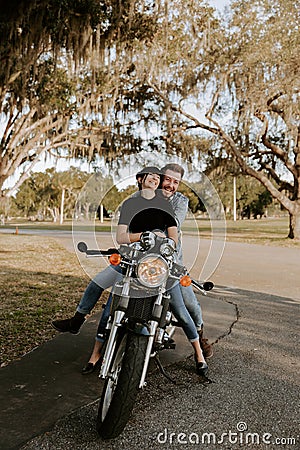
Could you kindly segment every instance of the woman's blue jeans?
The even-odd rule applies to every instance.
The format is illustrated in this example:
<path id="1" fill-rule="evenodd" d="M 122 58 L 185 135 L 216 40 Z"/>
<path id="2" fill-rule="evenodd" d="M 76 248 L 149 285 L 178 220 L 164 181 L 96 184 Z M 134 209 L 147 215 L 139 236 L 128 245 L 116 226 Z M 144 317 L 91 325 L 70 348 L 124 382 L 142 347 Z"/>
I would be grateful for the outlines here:
<path id="1" fill-rule="evenodd" d="M 97 274 L 89 284 L 86 289 L 77 308 L 77 311 L 82 314 L 85 315 L 89 314 L 97 302 L 104 290 L 112 286 L 118 281 L 122 279 L 121 268 L 118 266 L 114 266 L 110 265 L 102 271 Z"/>

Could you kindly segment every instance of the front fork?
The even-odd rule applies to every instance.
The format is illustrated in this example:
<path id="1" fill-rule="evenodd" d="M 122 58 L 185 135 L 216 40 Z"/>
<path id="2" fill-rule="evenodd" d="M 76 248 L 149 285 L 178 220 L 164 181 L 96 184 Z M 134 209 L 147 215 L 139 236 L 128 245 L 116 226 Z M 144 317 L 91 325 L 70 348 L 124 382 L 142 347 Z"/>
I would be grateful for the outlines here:
<path id="1" fill-rule="evenodd" d="M 109 336 L 100 372 L 99 377 L 106 378 L 109 372 L 109 368 L 110 368 L 115 349 L 116 343 L 116 337 L 118 328 L 123 325 L 121 323 L 126 311 L 120 310 L 115 310 L 114 317 Z M 128 306 L 129 296 L 130 280 L 128 277 L 124 282 L 122 289 L 121 297 L 123 302 L 124 310 L 127 308 L 126 303 Z"/>
<path id="2" fill-rule="evenodd" d="M 110 366 L 111 366 L 112 358 L 113 357 L 116 344 L 116 336 L 118 328 L 119 327 L 121 326 L 121 322 L 123 318 L 125 313 L 122 311 L 116 311 L 114 315 L 114 319 L 112 325 L 108 340 L 106 347 L 105 354 L 104 354 L 100 372 L 99 377 L 103 378 L 107 377 Z"/>
<path id="3" fill-rule="evenodd" d="M 156 332 L 158 327 L 158 324 L 161 318 L 163 308 L 162 303 L 163 295 L 162 293 L 165 287 L 166 286 L 162 286 L 158 295 L 155 302 L 153 309 L 153 315 L 155 319 L 150 321 L 148 342 L 146 350 L 143 369 L 139 385 L 139 389 L 145 386 L 145 380 L 148 368 L 149 363 L 153 348 L 154 340 L 156 336 Z M 163 335 L 157 337 L 160 341 Z M 160 330 L 163 332 L 165 330 Z"/>
<path id="4" fill-rule="evenodd" d="M 160 318 L 162 310 L 162 300 L 163 296 L 161 291 L 158 295 L 154 305 L 154 315 L 156 320 L 151 320 L 148 329 L 148 341 L 146 349 L 142 374 L 140 379 L 139 388 L 145 387 L 145 380 L 151 355 L 155 337 L 158 326 L 158 322 Z M 99 376 L 102 378 L 106 378 L 108 376 L 116 344 L 116 336 L 118 328 L 123 325 L 121 323 L 124 316 L 126 312 L 118 310 L 115 312 L 113 321 L 102 364 Z M 121 296 L 125 304 L 129 297 L 129 291 L 130 281 L 124 283 Z"/>
<path id="5" fill-rule="evenodd" d="M 146 350 L 143 369 L 139 385 L 139 389 L 145 386 L 145 380 L 151 355 L 155 336 L 158 325 L 157 321 L 150 321 L 149 333 L 148 342 Z"/>

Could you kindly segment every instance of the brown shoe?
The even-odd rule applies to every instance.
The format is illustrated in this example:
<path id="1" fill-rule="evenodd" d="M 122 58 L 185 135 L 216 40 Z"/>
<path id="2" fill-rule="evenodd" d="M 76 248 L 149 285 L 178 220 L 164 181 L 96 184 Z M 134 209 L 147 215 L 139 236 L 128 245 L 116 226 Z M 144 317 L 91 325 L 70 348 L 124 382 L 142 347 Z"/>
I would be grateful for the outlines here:
<path id="1" fill-rule="evenodd" d="M 200 330 L 198 330 L 200 346 L 202 350 L 204 358 L 207 359 L 211 358 L 213 355 L 213 349 L 211 344 L 209 344 L 208 339 L 204 338 L 203 335 L 203 325 Z"/>

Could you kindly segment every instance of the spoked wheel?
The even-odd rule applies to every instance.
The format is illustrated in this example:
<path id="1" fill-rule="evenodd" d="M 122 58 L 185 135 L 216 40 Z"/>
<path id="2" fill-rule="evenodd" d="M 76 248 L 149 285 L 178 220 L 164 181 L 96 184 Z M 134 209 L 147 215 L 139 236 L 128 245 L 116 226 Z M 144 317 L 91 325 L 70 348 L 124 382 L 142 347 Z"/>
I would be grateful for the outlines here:
<path id="1" fill-rule="evenodd" d="M 116 348 L 110 371 L 110 375 L 105 382 L 99 407 L 97 421 L 97 430 L 101 437 L 105 439 L 113 438 L 119 435 L 123 430 L 130 417 L 139 387 L 139 384 L 142 372 L 147 344 L 147 337 L 133 334 L 126 334 L 121 340 L 119 346 Z"/>

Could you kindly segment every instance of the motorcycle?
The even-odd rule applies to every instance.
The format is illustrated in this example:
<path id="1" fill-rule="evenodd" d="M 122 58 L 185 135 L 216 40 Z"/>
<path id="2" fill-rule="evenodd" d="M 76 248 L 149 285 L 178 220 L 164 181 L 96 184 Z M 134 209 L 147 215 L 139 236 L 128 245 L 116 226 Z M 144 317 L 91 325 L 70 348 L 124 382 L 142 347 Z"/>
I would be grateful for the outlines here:
<path id="1" fill-rule="evenodd" d="M 206 282 L 201 284 L 190 278 L 185 267 L 175 262 L 175 250 L 174 241 L 166 237 L 162 237 L 152 232 L 147 232 L 142 234 L 140 241 L 126 245 L 121 245 L 119 249 L 99 250 L 88 250 L 86 244 L 82 242 L 78 244 L 79 251 L 86 253 L 86 256 L 109 256 L 110 264 L 120 267 L 123 275 L 122 281 L 115 284 L 112 291 L 112 300 L 110 316 L 107 326 L 107 336 L 100 375 L 105 381 L 99 406 L 96 427 L 99 434 L 103 439 L 110 439 L 120 435 L 129 419 L 132 412 L 138 391 L 146 385 L 146 377 L 150 359 L 154 358 L 163 374 L 169 378 L 159 359 L 159 352 L 165 349 L 175 349 L 175 343 L 173 337 L 176 328 L 179 324 L 175 322 L 169 307 L 170 296 L 169 291 L 174 284 L 179 282 L 184 286 L 193 285 L 204 294 L 213 288 L 213 282 Z"/>

